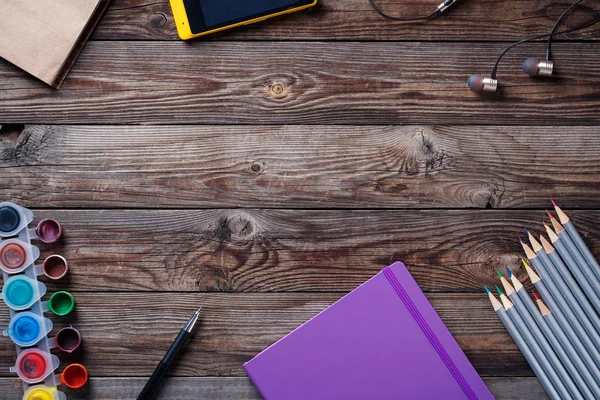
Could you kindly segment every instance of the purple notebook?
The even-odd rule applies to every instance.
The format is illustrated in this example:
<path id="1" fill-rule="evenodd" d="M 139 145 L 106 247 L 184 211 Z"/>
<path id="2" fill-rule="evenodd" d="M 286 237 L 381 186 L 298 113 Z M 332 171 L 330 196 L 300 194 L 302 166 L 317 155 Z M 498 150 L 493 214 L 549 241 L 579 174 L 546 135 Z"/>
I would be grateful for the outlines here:
<path id="1" fill-rule="evenodd" d="M 243 366 L 246 372 L 266 400 L 327 400 L 446 399 L 494 399 L 489 391 L 404 265 L 398 262 L 388 267 L 310 320 L 262 352 Z"/>

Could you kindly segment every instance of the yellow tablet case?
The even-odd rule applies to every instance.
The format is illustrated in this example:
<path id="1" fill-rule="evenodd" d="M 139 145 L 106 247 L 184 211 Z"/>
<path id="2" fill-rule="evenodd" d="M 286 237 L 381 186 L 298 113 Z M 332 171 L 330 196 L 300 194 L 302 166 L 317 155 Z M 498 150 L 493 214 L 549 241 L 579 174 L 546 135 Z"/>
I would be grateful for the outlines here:
<path id="1" fill-rule="evenodd" d="M 225 30 L 265 20 L 274 17 L 295 12 L 315 6 L 318 0 L 314 0 L 312 3 L 298 7 L 289 9 L 279 12 L 244 21 L 226 26 L 203 32 L 196 34 L 192 33 L 191 30 L 183 0 L 169 0 L 173 13 L 179 37 L 184 40 L 188 40 L 197 37 L 203 36 Z"/>

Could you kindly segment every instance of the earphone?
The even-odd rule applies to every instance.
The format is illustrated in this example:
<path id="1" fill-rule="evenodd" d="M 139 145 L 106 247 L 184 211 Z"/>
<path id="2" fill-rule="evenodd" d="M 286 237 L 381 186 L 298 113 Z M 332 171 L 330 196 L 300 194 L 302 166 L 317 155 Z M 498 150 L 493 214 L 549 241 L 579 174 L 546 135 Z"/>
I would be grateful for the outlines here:
<path id="1" fill-rule="evenodd" d="M 501 53 L 496 62 L 489 77 L 479 74 L 473 74 L 468 79 L 467 84 L 470 89 L 476 92 L 494 92 L 498 89 L 497 71 L 500 61 L 507 52 L 518 45 L 531 41 L 547 37 L 548 38 L 546 54 L 544 61 L 534 57 L 529 57 L 523 62 L 522 67 L 523 71 L 532 77 L 541 76 L 551 76 L 555 65 L 551 59 L 551 45 L 554 37 L 563 34 L 584 29 L 596 24 L 600 21 L 595 19 L 591 22 L 587 24 L 563 31 L 556 32 L 557 27 L 564 18 L 575 6 L 584 0 L 577 0 L 566 9 L 556 21 L 550 33 L 543 35 L 537 35 L 514 43 L 507 48 Z"/>
<path id="2" fill-rule="evenodd" d="M 494 92 L 498 89 L 497 69 L 502 58 L 513 48 L 521 44 L 532 41 L 537 39 L 548 38 L 545 59 L 540 60 L 534 57 L 530 57 L 525 60 L 522 65 L 523 71 L 532 77 L 541 76 L 551 76 L 554 69 L 554 64 L 551 58 L 551 47 L 553 38 L 556 36 L 580 30 L 587 28 L 599 22 L 600 20 L 595 19 L 591 22 L 585 25 L 562 31 L 556 32 L 557 28 L 568 13 L 583 0 L 577 0 L 562 13 L 553 26 L 551 32 L 547 34 L 538 35 L 527 38 L 514 43 L 504 50 L 497 59 L 495 64 L 489 77 L 482 74 L 472 74 L 468 79 L 467 84 L 470 89 L 476 92 Z M 455 0 L 444 0 L 432 14 L 419 17 L 399 17 L 388 15 L 376 6 L 373 0 L 368 0 L 371 5 L 376 12 L 385 18 L 398 21 L 410 22 L 425 21 L 438 16 L 449 7 L 457 2 Z"/>

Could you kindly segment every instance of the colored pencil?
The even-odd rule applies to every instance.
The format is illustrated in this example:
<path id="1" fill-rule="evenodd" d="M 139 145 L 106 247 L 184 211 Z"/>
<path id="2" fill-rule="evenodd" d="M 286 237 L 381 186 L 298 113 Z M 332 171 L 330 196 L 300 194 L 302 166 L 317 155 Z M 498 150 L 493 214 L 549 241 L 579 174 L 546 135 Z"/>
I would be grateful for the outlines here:
<path id="1" fill-rule="evenodd" d="M 552 400 L 560 400 L 561 397 L 538 361 L 513 322 L 504 308 L 492 293 L 485 287 L 487 293 L 489 297 L 493 307 L 499 318 L 504 325 L 529 364 L 547 393 Z"/>
<path id="2" fill-rule="evenodd" d="M 560 221 L 577 248 L 593 271 L 597 278 L 600 279 L 600 266 L 598 262 L 593 255 L 577 231 L 567 215 L 561 209 L 552 199 L 552 203 L 556 211 Z"/>
<path id="3" fill-rule="evenodd" d="M 579 354 L 587 361 L 591 360 L 596 367 L 600 369 L 600 354 L 595 347 L 591 340 L 587 335 L 568 306 L 558 290 L 550 279 L 541 279 L 526 262 L 522 260 L 524 266 L 532 283 L 550 306 L 556 315 L 558 321 L 567 334 L 569 339 L 578 350 Z M 531 260 L 536 260 L 535 253 L 527 245 L 522 242 L 524 248 L 527 256 Z M 547 285 L 553 290 L 548 289 Z"/>
<path id="4" fill-rule="evenodd" d="M 543 265 L 543 268 L 536 267 L 541 274 L 543 270 L 548 273 L 558 290 L 565 300 L 581 325 L 585 330 L 588 337 L 590 338 L 596 349 L 600 351 L 600 336 L 594 325 L 587 316 L 581 304 L 573 294 L 565 282 L 565 277 L 561 276 L 554 265 L 545 252 L 542 246 L 532 235 L 528 233 L 530 243 L 537 256 L 538 261 Z M 585 297 L 580 301 L 586 300 Z"/>
<path id="5" fill-rule="evenodd" d="M 600 297 L 594 288 L 600 288 L 600 282 L 593 272 L 591 268 L 586 262 L 562 226 L 553 218 L 550 219 L 556 231 L 556 233 L 546 224 L 544 223 L 547 233 L 552 243 L 564 261 L 566 265 L 575 277 L 597 312 L 600 312 Z M 546 249 L 546 252 L 550 255 Z"/>
<path id="6" fill-rule="evenodd" d="M 583 274 L 576 261 L 571 256 L 570 252 L 549 226 L 546 225 L 548 235 L 555 246 L 550 245 L 546 239 L 542 237 L 539 237 L 545 252 L 548 256 L 581 306 L 587 316 L 595 327 L 597 332 L 600 332 L 600 319 L 597 314 L 596 310 L 600 310 L 600 298 L 591 286 L 588 280 Z M 577 282 L 572 278 L 571 273 L 575 276 Z"/>
<path id="7" fill-rule="evenodd" d="M 600 398 L 600 384 L 595 380 L 594 375 L 600 380 L 600 369 L 596 368 L 592 360 L 584 361 L 585 357 L 582 357 L 575 348 L 562 328 L 558 323 L 552 312 L 537 295 L 533 290 L 534 297 L 539 308 L 539 312 L 535 314 L 541 317 L 548 328 L 555 337 L 559 341 L 564 353 L 567 357 L 567 361 L 561 358 L 582 390 L 582 394 L 587 398 Z M 587 386 L 593 393 L 593 395 L 585 391 L 586 387 L 579 381 L 578 374 L 572 371 L 573 366 L 575 367 L 580 376 L 584 379 Z M 526 296 L 532 304 L 530 297 Z M 517 286 L 514 288 L 519 292 Z"/>
<path id="8" fill-rule="evenodd" d="M 527 327 L 512 303 L 502 292 L 498 286 L 496 286 L 499 296 L 507 314 L 518 330 L 531 350 L 535 357 L 541 365 L 542 368 L 546 373 L 556 390 L 563 399 L 570 399 L 570 395 L 569 392 L 555 371 L 552 365 Z"/>
<path id="9" fill-rule="evenodd" d="M 542 332 L 541 327 L 534 319 L 531 313 L 527 308 L 523 300 L 507 280 L 502 275 L 500 271 L 496 270 L 507 295 L 515 307 L 517 313 L 522 320 L 524 328 L 528 330 L 533 338 L 540 347 L 549 362 L 548 368 L 552 368 L 565 386 L 573 399 L 584 399 L 571 377 L 561 362 L 549 341 L 549 338 Z M 534 306 L 534 310 L 538 315 L 537 311 Z"/>

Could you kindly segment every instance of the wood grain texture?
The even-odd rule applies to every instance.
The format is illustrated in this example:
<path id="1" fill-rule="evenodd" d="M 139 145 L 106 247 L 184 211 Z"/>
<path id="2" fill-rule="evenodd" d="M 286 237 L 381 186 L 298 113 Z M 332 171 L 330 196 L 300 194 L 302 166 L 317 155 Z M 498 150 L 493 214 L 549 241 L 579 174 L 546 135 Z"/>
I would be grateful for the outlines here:
<path id="1" fill-rule="evenodd" d="M 203 304 L 203 315 L 188 346 L 169 373 L 174 376 L 245 376 L 242 364 L 341 297 L 343 294 L 221 294 L 191 293 L 76 293 L 76 315 L 62 319 L 54 318 L 55 330 L 69 323 L 81 331 L 84 343 L 83 354 L 60 355 L 63 367 L 76 360 L 85 365 L 93 377 L 136 376 L 140 377 L 149 376 L 194 308 Z M 532 376 L 532 372 L 521 354 L 495 313 L 485 293 L 456 295 L 434 294 L 427 295 L 440 316 L 478 372 L 485 376 Z M 0 344 L 0 376 L 10 377 L 9 367 L 15 363 L 15 347 L 6 337 Z M 0 311 L 0 326 L 8 326 L 8 312 L 4 306 Z"/>
<path id="2" fill-rule="evenodd" d="M 553 79 L 532 79 L 522 72 L 520 66 L 525 58 L 539 51 L 540 44 L 526 45 L 508 54 L 499 71 L 501 90 L 494 95 L 482 96 L 469 90 L 465 82 L 471 73 L 490 71 L 496 56 L 505 44 L 473 43 L 371 42 L 367 43 L 299 42 L 197 42 L 190 43 L 164 42 L 90 42 L 84 50 L 60 91 L 45 87 L 4 61 L 0 62 L 0 121 L 5 123 L 78 124 L 88 123 L 199 124 L 400 124 L 404 123 L 427 124 L 592 125 L 600 123 L 600 78 L 597 73 L 600 57 L 600 47 L 592 43 L 557 43 L 554 48 L 556 75 Z"/>
<path id="3" fill-rule="evenodd" d="M 248 378 L 238 377 L 171 377 L 165 381 L 156 400 L 178 400 L 199 399 L 222 400 L 263 400 Z M 68 398 L 74 398 L 96 400 L 135 400 L 146 381 L 145 378 L 96 378 L 92 377 L 88 386 L 85 391 L 66 391 Z M 549 400 L 539 382 L 536 378 L 484 378 L 484 381 L 494 396 L 496 400 Z M 0 390 L 7 399 L 19 399 L 22 395 L 21 383 L 16 379 L 0 378 Z"/>
<path id="4" fill-rule="evenodd" d="M 104 126 L 28 126 L 22 131 L 11 132 L 8 126 L 0 137 L 0 187 L 4 196 L 31 207 L 105 208 L 244 207 L 314 208 L 517 208 L 548 207 L 550 197 L 560 198 L 562 207 L 595 207 L 600 193 L 600 185 L 592 184 L 600 179 L 600 138 L 596 127 L 515 127 L 407 126 L 385 127 L 309 126 L 170 126 L 166 127 Z M 564 140 L 566 129 L 579 140 Z M 558 152 L 556 142 L 564 142 Z"/>
<path id="5" fill-rule="evenodd" d="M 61 254 L 70 262 L 69 284 L 75 291 L 119 291 L 128 290 L 161 291 L 288 292 L 348 292 L 394 261 L 404 261 L 424 292 L 463 292 L 481 293 L 483 285 L 497 283 L 495 268 L 510 264 L 519 278 L 526 282 L 526 274 L 519 261 L 523 254 L 518 239 L 526 226 L 533 232 L 541 232 L 541 223 L 546 217 L 544 211 L 454 211 L 374 210 L 370 211 L 318 210 L 212 210 L 55 210 L 36 212 L 37 218 L 53 217 L 62 222 L 65 236 L 59 245 L 42 245 L 42 258 L 54 252 Z M 569 214 L 596 254 L 600 253 L 600 240 L 597 229 L 600 218 L 600 211 L 573 212 Z M 64 283 L 60 282 L 49 287 L 59 289 Z"/>
<path id="6" fill-rule="evenodd" d="M 534 2 L 522 0 L 485 2 L 462 0 L 446 12 L 443 17 L 425 23 L 398 23 L 383 19 L 373 11 L 366 0 L 321 0 L 317 7 L 298 13 L 199 39 L 203 41 L 219 39 L 228 40 L 466 40 L 519 40 L 525 37 L 549 31 L 557 18 L 572 2 L 566 1 L 541 0 Z M 168 0 L 158 0 L 150 2 L 142 0 L 113 0 L 111 6 L 94 34 L 94 39 L 115 40 L 179 40 L 177 34 Z M 376 3 L 392 15 L 407 16 L 423 15 L 434 10 L 440 2 L 435 0 L 414 0 L 406 1 L 380 0 Z M 566 26 L 570 28 L 581 24 L 583 18 L 593 15 L 592 7 L 585 4 L 575 10 L 575 15 L 566 21 Z M 570 35 L 574 38 L 597 38 L 598 29 L 591 28 L 587 31 Z"/>

